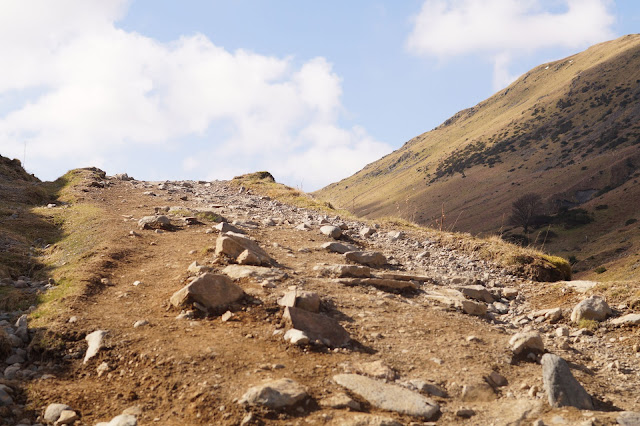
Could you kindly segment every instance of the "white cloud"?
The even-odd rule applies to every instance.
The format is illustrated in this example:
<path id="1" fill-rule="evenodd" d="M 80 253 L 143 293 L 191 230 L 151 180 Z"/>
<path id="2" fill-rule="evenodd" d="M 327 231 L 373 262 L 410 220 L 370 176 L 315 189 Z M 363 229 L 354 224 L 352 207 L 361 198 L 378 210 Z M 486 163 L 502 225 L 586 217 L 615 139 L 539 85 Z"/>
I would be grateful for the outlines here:
<path id="1" fill-rule="evenodd" d="M 493 58 L 496 72 L 503 74 L 494 77 L 494 82 L 504 82 L 504 76 L 508 74 L 506 58 L 511 57 L 519 53 L 548 48 L 582 48 L 614 37 L 612 27 L 615 18 L 609 10 L 610 0 L 562 0 L 554 1 L 532 0 L 425 0 L 419 14 L 415 16 L 413 29 L 407 40 L 407 47 L 413 54 L 434 56 L 443 59 L 471 53 L 489 54 Z M 549 12 L 550 8 L 559 4 L 564 6 L 561 12 Z"/>
<path id="2" fill-rule="evenodd" d="M 28 2 L 13 0 L 0 4 L 0 56 L 9 67 L 0 67 L 0 98 L 9 93 L 28 92 L 31 96 L 0 113 L 0 154 L 22 158 L 23 143 L 27 142 L 29 152 L 27 166 L 38 175 L 51 179 L 71 167 L 86 166 L 85 160 L 100 158 L 103 163 L 117 168 L 124 153 L 147 149 L 155 161 L 165 161 L 169 166 L 150 165 L 140 157 L 134 170 L 107 170 L 114 173 L 124 171 L 135 176 L 163 168 L 181 169 L 193 176 L 227 178 L 218 172 L 247 172 L 259 169 L 272 170 L 278 179 L 291 183 L 306 180 L 309 189 L 315 189 L 350 174 L 390 151 L 390 147 L 375 140 L 359 127 L 345 128 L 339 124 L 343 114 L 341 81 L 324 58 L 314 58 L 296 67 L 292 59 L 265 56 L 242 50 L 230 52 L 216 45 L 204 35 L 197 34 L 166 43 L 117 28 L 115 23 L 126 11 L 127 1 L 77 0 Z"/>

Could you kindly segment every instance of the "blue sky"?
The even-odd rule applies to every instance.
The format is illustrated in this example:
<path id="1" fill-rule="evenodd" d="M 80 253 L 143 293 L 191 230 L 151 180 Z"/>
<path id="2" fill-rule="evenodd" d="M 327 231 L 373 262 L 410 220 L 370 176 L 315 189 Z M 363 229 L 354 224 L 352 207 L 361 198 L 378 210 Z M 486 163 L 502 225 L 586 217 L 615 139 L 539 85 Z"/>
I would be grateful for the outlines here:
<path id="1" fill-rule="evenodd" d="M 139 179 L 228 179 L 239 173 L 269 169 L 280 182 L 312 191 L 347 176 L 402 145 L 407 140 L 433 128 L 459 110 L 476 104 L 536 65 L 581 51 L 589 45 L 639 31 L 640 4 L 632 0 L 516 0 L 296 1 L 218 0 L 180 2 L 163 0 L 7 0 L 0 4 L 0 57 L 14 66 L 0 68 L 0 154 L 25 160 L 26 169 L 42 179 L 54 179 L 71 168 L 95 165 L 111 174 L 126 172 Z"/>

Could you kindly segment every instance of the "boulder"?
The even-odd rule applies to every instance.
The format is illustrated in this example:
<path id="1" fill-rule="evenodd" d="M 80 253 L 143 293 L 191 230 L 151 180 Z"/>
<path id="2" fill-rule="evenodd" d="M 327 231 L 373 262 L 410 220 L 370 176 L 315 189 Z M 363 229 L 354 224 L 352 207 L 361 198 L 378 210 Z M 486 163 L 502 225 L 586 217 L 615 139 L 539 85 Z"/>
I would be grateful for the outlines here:
<path id="1" fill-rule="evenodd" d="M 346 259 L 353 262 L 365 265 L 372 267 L 379 267 L 383 266 L 387 263 L 387 259 L 383 254 L 379 252 L 367 251 L 366 252 L 360 251 L 352 251 L 344 254 Z"/>
<path id="2" fill-rule="evenodd" d="M 192 281 L 187 285 L 173 294 L 170 299 L 171 304 L 178 308 L 184 307 L 195 301 L 210 310 L 217 310 L 222 309 L 239 300 L 244 296 L 244 290 L 232 282 L 230 278 L 225 275 L 210 273 L 205 273 Z"/>
<path id="3" fill-rule="evenodd" d="M 44 417 L 45 421 L 52 424 L 56 422 L 59 418 L 62 412 L 66 410 L 71 410 L 71 407 L 65 404 L 57 403 L 52 403 L 54 404 L 49 404 L 45 410 Z"/>
<path id="4" fill-rule="evenodd" d="M 595 295 L 583 300 L 575 306 L 571 314 L 571 322 L 578 323 L 582 320 L 588 320 L 603 321 L 607 316 L 611 315 L 612 311 L 603 297 Z"/>
<path id="5" fill-rule="evenodd" d="M 308 398 L 308 394 L 305 388 L 301 385 L 293 380 L 286 378 L 271 381 L 252 387 L 245 392 L 238 402 L 240 404 L 245 404 L 251 406 L 263 406 L 273 409 L 283 409 L 294 405 Z"/>
<path id="6" fill-rule="evenodd" d="M 557 407 L 570 406 L 585 410 L 592 410 L 594 407 L 593 402 L 591 397 L 577 380 L 573 376 L 566 361 L 556 355 L 547 353 L 543 356 L 541 362 L 543 370 L 543 384 L 548 397 L 549 404 L 553 407 Z"/>
<path id="7" fill-rule="evenodd" d="M 243 235 L 231 232 L 227 232 L 217 238 L 215 252 L 216 256 L 224 255 L 228 257 L 232 260 L 238 263 L 249 264 L 260 266 L 268 266 L 274 263 L 273 259 L 254 241 L 248 237 Z"/>
<path id="8" fill-rule="evenodd" d="M 334 239 L 339 239 L 342 234 L 342 230 L 339 227 L 330 225 L 325 225 L 320 228 L 321 233 Z"/>
<path id="9" fill-rule="evenodd" d="M 292 328 L 303 331 L 311 340 L 315 340 L 329 347 L 342 347 L 348 344 L 351 340 L 348 332 L 335 320 L 327 316 L 310 312 L 294 307 L 286 307 L 283 317 Z"/>
<path id="10" fill-rule="evenodd" d="M 433 418 L 439 412 L 439 405 L 433 401 L 416 392 L 407 389 L 393 384 L 389 384 L 363 376 L 355 374 L 340 374 L 333 377 L 333 380 L 339 385 L 358 395 L 375 407 L 386 410 L 427 419 Z"/>

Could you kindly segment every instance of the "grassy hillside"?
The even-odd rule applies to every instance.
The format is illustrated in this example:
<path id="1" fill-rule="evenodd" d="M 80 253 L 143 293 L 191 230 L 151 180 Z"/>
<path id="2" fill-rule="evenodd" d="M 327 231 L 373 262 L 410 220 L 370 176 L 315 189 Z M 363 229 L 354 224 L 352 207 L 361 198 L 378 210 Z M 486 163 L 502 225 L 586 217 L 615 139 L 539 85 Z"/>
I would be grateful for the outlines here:
<path id="1" fill-rule="evenodd" d="M 640 172 L 640 36 L 636 34 L 594 46 L 583 52 L 558 61 L 541 65 L 528 72 L 507 88 L 475 106 L 457 113 L 438 127 L 407 142 L 402 148 L 371 164 L 351 177 L 322 189 L 316 194 L 336 206 L 372 218 L 394 215 L 438 228 L 460 230 L 475 233 L 494 233 L 511 229 L 508 220 L 513 201 L 521 195 L 532 192 L 541 194 L 546 214 L 554 214 L 563 209 L 585 208 L 594 217 L 594 222 L 576 227 L 552 224 L 544 226 L 552 238 L 541 237 L 536 244 L 567 257 L 574 255 L 579 262 L 576 267 L 588 274 L 602 265 L 609 270 L 598 277 L 625 278 L 639 269 L 631 269 L 639 260 L 637 247 L 640 240 L 637 224 L 627 222 L 639 215 L 640 205 L 637 183 Z M 599 205 L 608 205 L 607 209 L 595 210 Z M 536 234 L 528 236 L 535 242 Z M 522 232 L 512 228 L 511 233 Z"/>

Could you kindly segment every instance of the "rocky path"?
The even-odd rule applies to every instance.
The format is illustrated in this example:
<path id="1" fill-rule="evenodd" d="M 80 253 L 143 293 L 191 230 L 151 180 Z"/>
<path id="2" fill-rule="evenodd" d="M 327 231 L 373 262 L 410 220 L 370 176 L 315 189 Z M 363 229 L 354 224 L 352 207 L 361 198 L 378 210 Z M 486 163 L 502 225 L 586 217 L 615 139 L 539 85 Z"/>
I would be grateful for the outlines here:
<path id="1" fill-rule="evenodd" d="M 538 283 L 519 279 L 500 267 L 459 252 L 418 233 L 388 229 L 292 207 L 223 182 L 139 182 L 112 178 L 89 188 L 84 197 L 105 209 L 102 231 L 109 242 L 94 252 L 96 282 L 90 295 L 68 303 L 69 311 L 49 327 L 64 339 L 63 355 L 46 359 L 32 355 L 27 312 L 2 312 L 1 323 L 8 332 L 11 350 L 3 355 L 0 407 L 5 424 L 169 424 L 325 424 L 348 425 L 443 424 L 635 424 L 633 411 L 640 411 L 638 333 L 634 325 L 616 324 L 630 310 L 625 306 L 610 307 L 593 297 L 570 318 L 576 304 L 587 297 L 568 283 Z M 50 283 L 35 283 L 26 278 L 2 284 L 45 292 Z M 592 331 L 577 326 L 579 320 L 592 320 Z"/>

